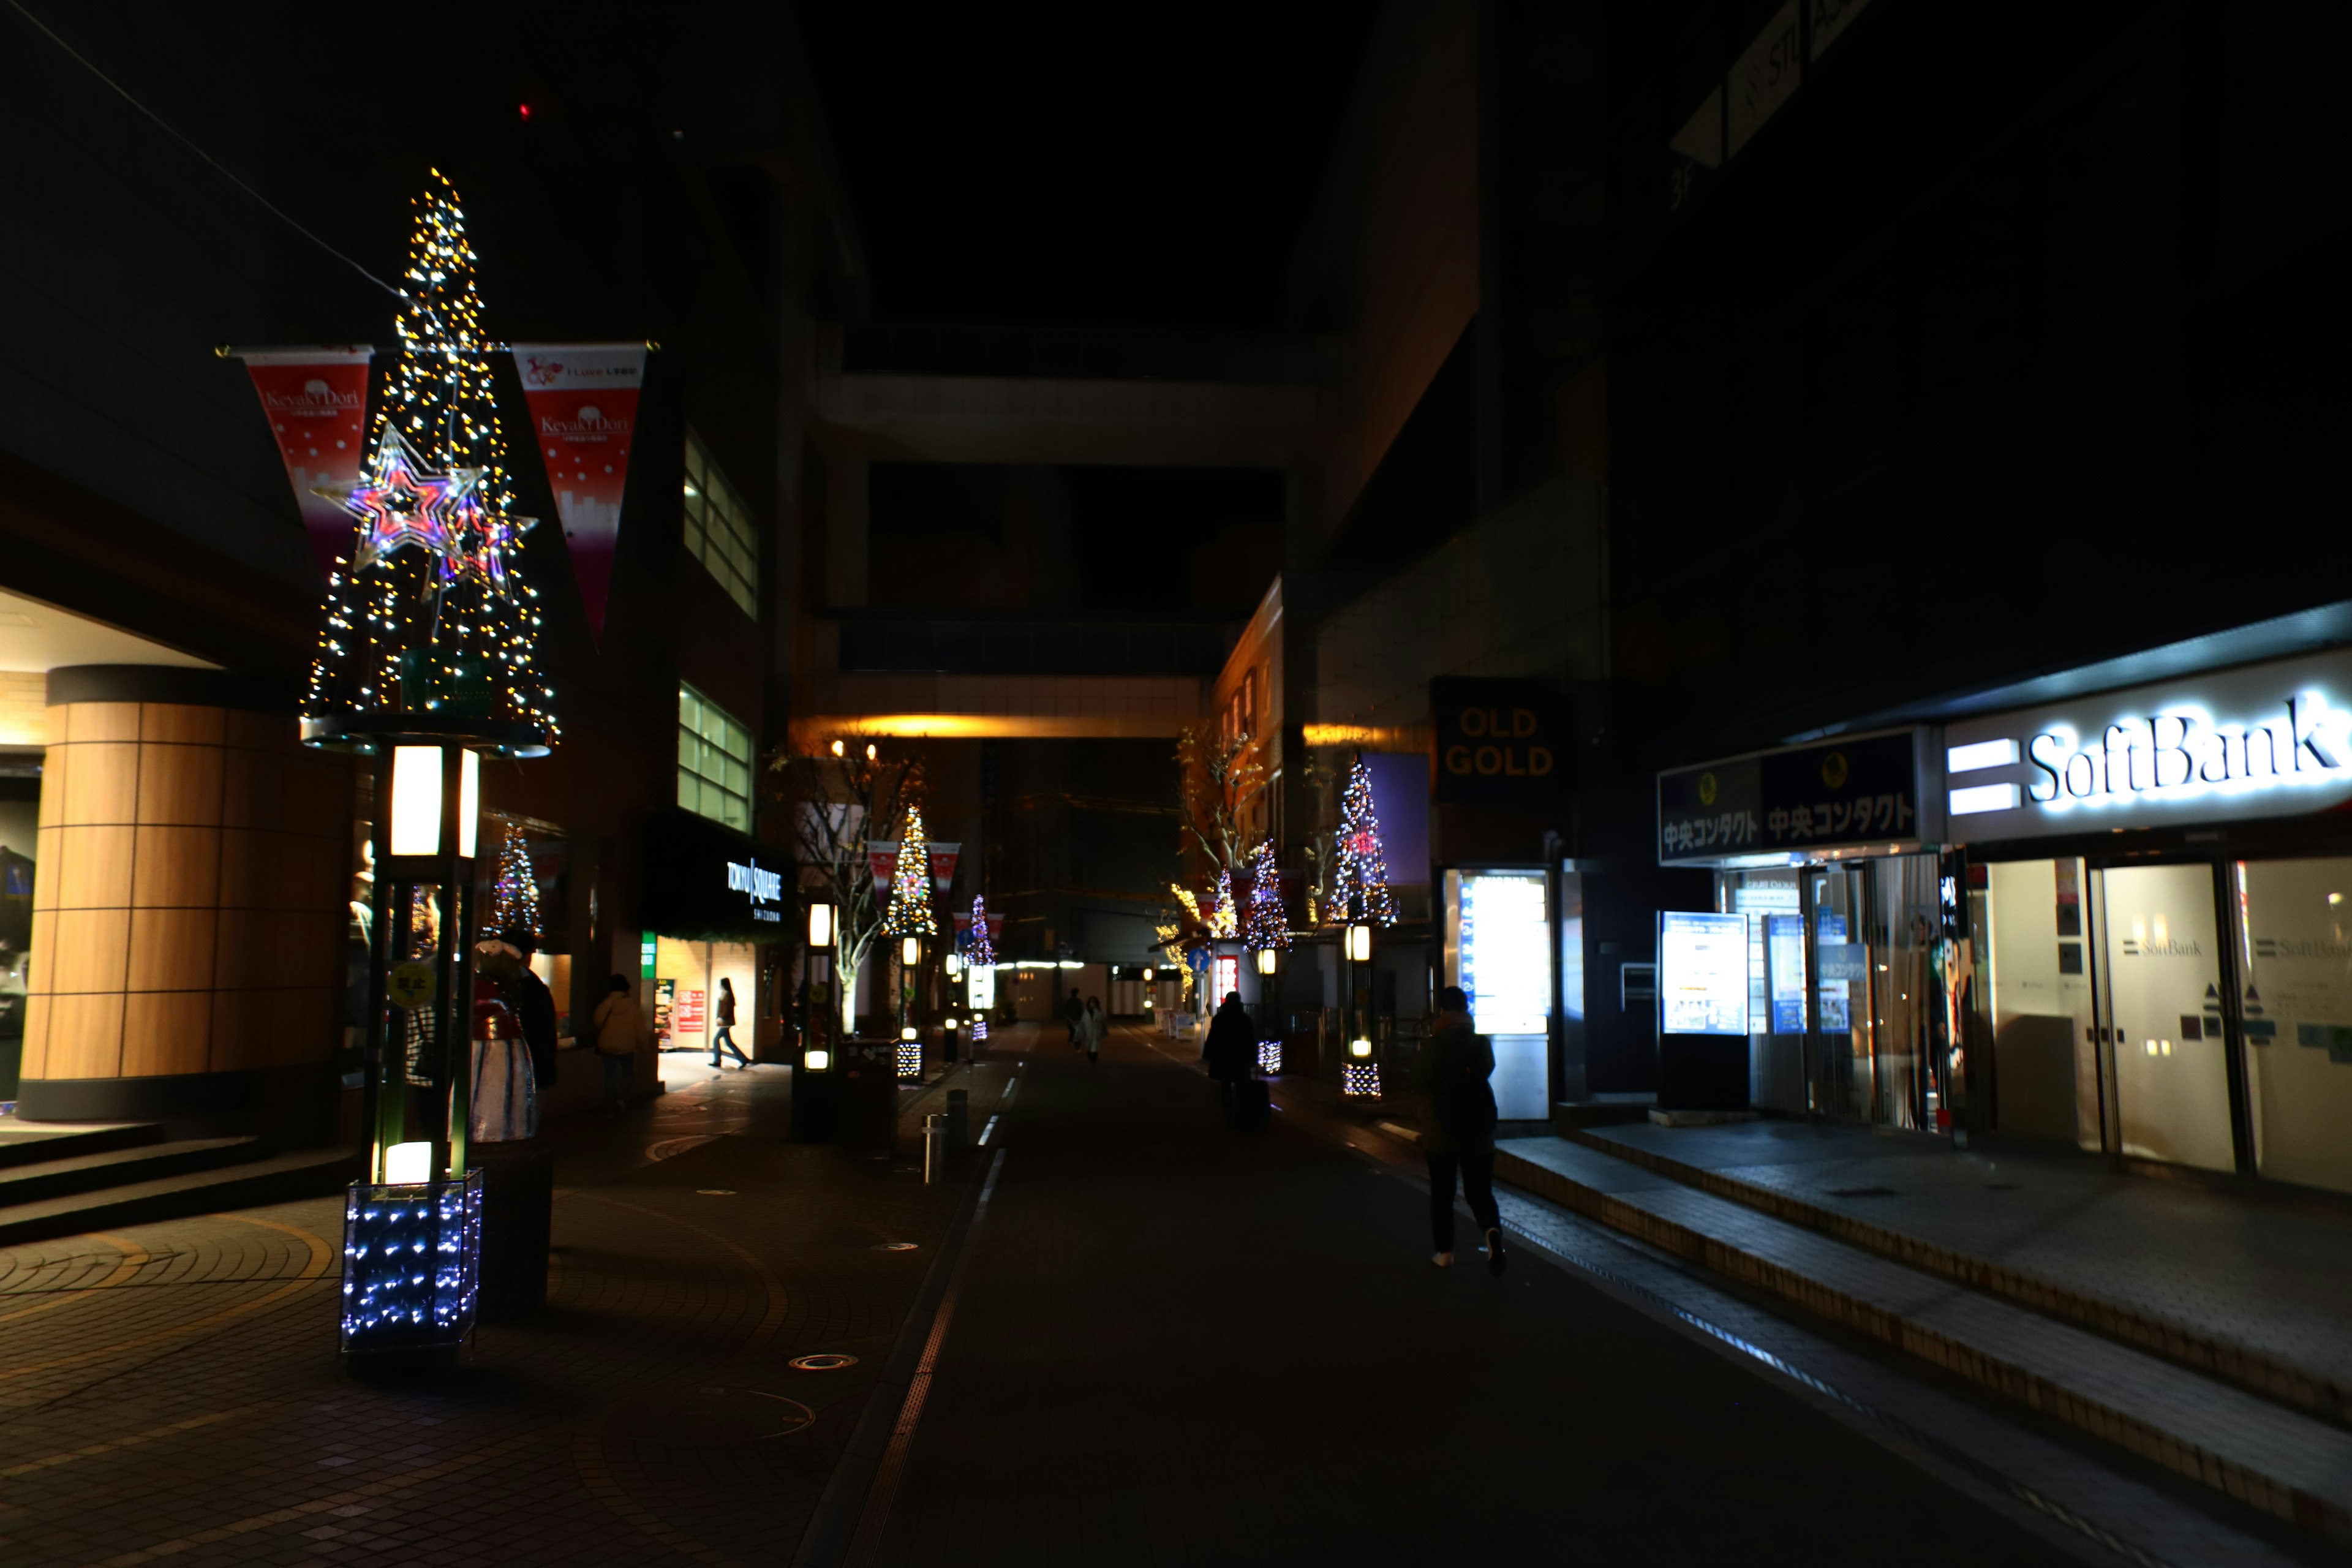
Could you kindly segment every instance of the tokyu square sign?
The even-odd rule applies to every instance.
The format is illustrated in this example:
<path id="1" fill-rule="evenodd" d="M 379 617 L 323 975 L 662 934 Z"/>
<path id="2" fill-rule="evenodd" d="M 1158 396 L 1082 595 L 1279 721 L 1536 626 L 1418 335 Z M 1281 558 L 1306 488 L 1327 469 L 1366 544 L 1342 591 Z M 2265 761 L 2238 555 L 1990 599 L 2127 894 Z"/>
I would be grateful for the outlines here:
<path id="1" fill-rule="evenodd" d="M 2352 802 L 2352 651 L 2337 651 L 2232 668 L 1951 723 L 1945 731 L 1944 771 L 1951 837 L 1976 841 L 2309 813 Z"/>

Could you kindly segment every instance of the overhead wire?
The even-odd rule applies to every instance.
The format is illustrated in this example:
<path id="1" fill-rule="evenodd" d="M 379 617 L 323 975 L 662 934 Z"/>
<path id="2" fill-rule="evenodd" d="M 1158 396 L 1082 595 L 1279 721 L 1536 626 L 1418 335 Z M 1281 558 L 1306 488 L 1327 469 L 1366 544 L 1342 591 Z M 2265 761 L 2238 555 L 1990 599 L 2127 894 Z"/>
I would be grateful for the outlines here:
<path id="1" fill-rule="evenodd" d="M 244 181 L 124 89 L 26 7 L 21 0 L 5 0 L 7 5 L 55 45 L 147 119 L 257 204 L 310 242 L 394 297 L 405 300 L 406 294 L 324 240 Z"/>

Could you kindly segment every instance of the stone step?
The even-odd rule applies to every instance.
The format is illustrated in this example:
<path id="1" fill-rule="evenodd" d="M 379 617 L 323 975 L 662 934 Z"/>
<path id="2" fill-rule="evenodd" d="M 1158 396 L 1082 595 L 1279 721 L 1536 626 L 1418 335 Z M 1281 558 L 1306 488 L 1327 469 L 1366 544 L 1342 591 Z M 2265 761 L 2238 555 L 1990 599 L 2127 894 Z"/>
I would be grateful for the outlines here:
<path id="1" fill-rule="evenodd" d="M 2008 1395 L 2345 1546 L 2352 1544 L 2352 1433 L 2116 1341 L 1940 1277 L 1574 1142 L 1545 1138 L 1498 1143 L 1496 1176 L 1662 1248 L 1773 1293 Z"/>
<path id="2" fill-rule="evenodd" d="M 88 1125 L 22 1122 L 12 1117 L 0 1119 L 0 1170 L 25 1164 L 155 1143 L 163 1140 L 164 1129 L 158 1123 L 129 1123 Z"/>
<path id="3" fill-rule="evenodd" d="M 2352 1389 L 2271 1353 L 2222 1338 L 2207 1329 L 2113 1300 L 1843 1211 L 1637 1145 L 1577 1129 L 1562 1129 L 1562 1138 L 1613 1159 L 1627 1162 L 1703 1191 L 1979 1290 L 1988 1291 L 2144 1349 L 2335 1422 L 2352 1424 Z"/>
<path id="4" fill-rule="evenodd" d="M 358 1171 L 358 1157 L 350 1150 L 326 1149 L 292 1152 L 0 1207 L 0 1246 L 289 1201 L 340 1191 Z"/>
<path id="5" fill-rule="evenodd" d="M 0 1215 L 17 1205 L 215 1168 L 249 1160 L 260 1152 L 258 1138 L 251 1136 L 149 1142 L 0 1168 Z"/>

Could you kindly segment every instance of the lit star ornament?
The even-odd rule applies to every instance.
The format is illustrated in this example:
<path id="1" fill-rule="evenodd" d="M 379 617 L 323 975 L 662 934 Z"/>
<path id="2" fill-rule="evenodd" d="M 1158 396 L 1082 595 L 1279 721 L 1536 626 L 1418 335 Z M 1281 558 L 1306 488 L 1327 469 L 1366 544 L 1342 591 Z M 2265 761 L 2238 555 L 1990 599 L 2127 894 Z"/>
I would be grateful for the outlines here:
<path id="1" fill-rule="evenodd" d="M 315 492 L 337 502 L 364 525 L 350 568 L 355 574 L 404 545 L 416 544 L 447 563 L 462 552 L 459 534 L 464 514 L 477 508 L 473 496 L 485 470 L 457 467 L 437 473 L 428 470 L 396 428 L 388 425 L 382 434 L 369 475 L 349 491 L 323 488 Z"/>

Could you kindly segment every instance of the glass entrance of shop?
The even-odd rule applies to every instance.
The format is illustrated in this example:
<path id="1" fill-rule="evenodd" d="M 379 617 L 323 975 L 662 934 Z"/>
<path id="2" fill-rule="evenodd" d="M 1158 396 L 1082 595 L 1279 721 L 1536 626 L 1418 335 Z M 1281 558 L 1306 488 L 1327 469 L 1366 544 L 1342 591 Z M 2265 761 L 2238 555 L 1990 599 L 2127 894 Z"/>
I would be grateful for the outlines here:
<path id="1" fill-rule="evenodd" d="M 2120 1151 L 2128 1155 L 2220 1171 L 2235 1168 L 2224 1013 L 2224 973 L 2212 867 L 2194 864 L 2110 868 L 2101 873 L 2104 1035 L 2112 1050 L 2113 1083 Z"/>

